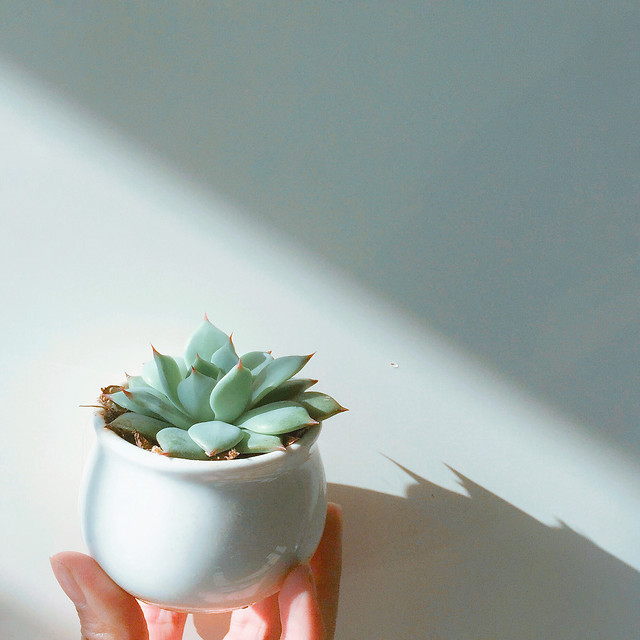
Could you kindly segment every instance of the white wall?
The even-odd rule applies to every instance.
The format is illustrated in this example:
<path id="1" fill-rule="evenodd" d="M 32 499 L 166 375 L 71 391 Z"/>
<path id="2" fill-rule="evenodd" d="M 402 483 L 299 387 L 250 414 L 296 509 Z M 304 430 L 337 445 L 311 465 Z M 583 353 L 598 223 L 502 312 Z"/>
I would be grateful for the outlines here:
<path id="1" fill-rule="evenodd" d="M 47 556 L 64 548 L 81 548 L 75 509 L 78 479 L 91 438 L 84 403 L 91 402 L 98 388 L 146 360 L 148 343 L 176 351 L 204 310 L 247 349 L 269 347 L 280 353 L 317 351 L 312 372 L 351 412 L 327 423 L 322 444 L 332 495 L 346 507 L 346 556 L 339 638 L 629 638 L 640 621 L 635 604 L 640 591 L 638 538 L 638 307 L 639 71 L 638 16 L 631 3 L 506 2 L 479 9 L 473 3 L 279 4 L 246 7 L 90 3 L 38 6 L 6 2 L 0 9 L 0 260 L 3 269 L 0 368 L 2 450 L 0 621 L 13 638 L 75 634 L 73 612 L 49 574 Z M 196 621 L 205 638 L 217 637 L 209 622 Z"/>

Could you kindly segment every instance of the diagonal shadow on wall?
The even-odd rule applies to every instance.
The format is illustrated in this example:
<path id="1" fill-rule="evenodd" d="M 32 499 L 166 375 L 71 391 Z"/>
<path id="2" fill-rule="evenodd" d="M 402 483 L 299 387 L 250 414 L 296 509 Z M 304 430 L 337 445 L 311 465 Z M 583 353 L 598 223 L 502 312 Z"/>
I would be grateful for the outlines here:
<path id="1" fill-rule="evenodd" d="M 328 486 L 330 499 L 343 505 L 345 522 L 343 583 L 337 640 L 377 638 L 388 640 L 525 640 L 532 639 L 557 640 L 632 640 L 640 627 L 640 573 L 614 557 L 563 524 L 547 526 L 453 470 L 467 496 L 442 488 L 405 469 L 413 481 L 404 498 L 335 483 Z M 220 640 L 227 618 L 196 617 L 196 626 L 205 640 Z"/>
<path id="2" fill-rule="evenodd" d="M 632 639 L 640 626 L 640 574 L 566 526 L 548 527 L 456 472 L 468 497 L 449 491 L 411 473 L 416 483 L 408 489 L 406 499 L 340 486 L 331 486 L 331 498 L 346 505 L 345 591 L 351 592 L 341 612 L 340 640 L 373 637 L 392 639 L 426 638 L 436 640 L 583 639 Z"/>
<path id="3" fill-rule="evenodd" d="M 37 13 L 26 3 L 0 3 L 0 53 L 13 64 L 32 73 L 183 173 L 284 233 L 536 395 L 581 422 L 628 455 L 640 455 L 637 334 L 640 321 L 640 265 L 638 250 L 640 17 L 635 3 L 539 3 L 511 2 L 473 7 L 473 3 L 395 3 L 402 7 L 323 2 L 322 8 L 303 4 L 246 8 L 232 4 L 138 3 L 134 12 L 126 5 L 86 1 L 81 11 L 72 3 L 42 3 Z"/>

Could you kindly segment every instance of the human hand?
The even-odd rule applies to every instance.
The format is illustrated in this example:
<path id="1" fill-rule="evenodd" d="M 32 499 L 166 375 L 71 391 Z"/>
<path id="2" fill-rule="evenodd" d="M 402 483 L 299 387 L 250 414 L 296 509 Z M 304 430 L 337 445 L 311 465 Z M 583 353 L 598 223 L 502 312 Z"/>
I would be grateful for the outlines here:
<path id="1" fill-rule="evenodd" d="M 287 576 L 279 593 L 250 607 L 234 611 L 231 616 L 230 627 L 224 640 L 332 640 L 334 636 L 341 568 L 341 542 L 342 526 L 341 509 L 337 504 L 329 503 L 324 533 L 318 548 L 309 565 L 298 566 Z M 140 603 L 112 581 L 91 557 L 75 552 L 64 552 L 51 557 L 54 574 L 66 594 L 73 602 L 79 615 L 83 640 L 178 640 L 182 638 L 187 614 L 173 612 Z"/>

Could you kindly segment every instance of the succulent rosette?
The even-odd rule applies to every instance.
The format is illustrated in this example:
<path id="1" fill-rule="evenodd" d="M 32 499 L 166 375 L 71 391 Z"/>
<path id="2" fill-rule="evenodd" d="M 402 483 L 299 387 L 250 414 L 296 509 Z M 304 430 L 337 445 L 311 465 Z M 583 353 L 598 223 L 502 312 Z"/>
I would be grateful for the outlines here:
<path id="1" fill-rule="evenodd" d="M 108 427 L 132 442 L 168 456 L 201 460 L 267 453 L 280 449 L 320 422 L 346 410 L 329 395 L 308 390 L 317 380 L 296 377 L 312 356 L 287 356 L 275 358 L 267 351 L 253 351 L 238 357 L 231 337 L 213 325 L 206 317 L 187 342 L 182 356 L 163 355 L 153 348 L 153 359 L 144 364 L 140 376 L 127 376 L 127 385 L 105 389 L 101 398 Z"/>

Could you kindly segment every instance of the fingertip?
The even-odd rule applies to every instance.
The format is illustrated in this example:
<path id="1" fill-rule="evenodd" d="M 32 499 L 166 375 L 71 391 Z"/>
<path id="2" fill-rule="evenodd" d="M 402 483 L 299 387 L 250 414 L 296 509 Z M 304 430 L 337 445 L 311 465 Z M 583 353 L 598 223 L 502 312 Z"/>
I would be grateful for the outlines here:
<path id="1" fill-rule="evenodd" d="M 68 554 L 64 553 L 60 553 L 50 557 L 50 562 L 53 573 L 60 586 L 69 599 L 73 602 L 77 608 L 86 604 L 86 598 L 74 575 L 73 571 L 65 561 Z"/>
<path id="2" fill-rule="evenodd" d="M 279 600 L 283 633 L 282 640 L 296 640 L 300 638 L 311 640 L 321 640 L 324 636 L 324 628 L 320 608 L 317 600 L 315 584 L 311 568 L 305 564 L 297 567 L 290 572 L 284 582 L 279 596 Z"/>
<path id="3" fill-rule="evenodd" d="M 323 535 L 319 545 L 310 563 L 313 573 L 319 602 L 327 635 L 333 637 L 337 616 L 341 575 L 342 555 L 342 534 L 343 526 L 341 506 L 335 503 L 328 503 L 327 514 Z"/>
<path id="4" fill-rule="evenodd" d="M 343 521 L 343 510 L 341 504 L 329 502 L 327 506 L 327 512 L 325 524 L 325 530 L 328 534 L 329 532 L 335 537 L 340 537 L 342 533 Z"/>
<path id="5" fill-rule="evenodd" d="M 55 574 L 55 567 L 63 567 L 73 578 L 84 594 L 89 597 L 93 595 L 99 596 L 103 599 L 119 600 L 134 600 L 131 596 L 120 587 L 107 575 L 94 558 L 80 552 L 66 551 L 55 555 L 50 559 Z"/>
<path id="6" fill-rule="evenodd" d="M 287 576 L 281 590 L 281 597 L 288 597 L 304 591 L 312 592 L 315 597 L 315 585 L 312 571 L 308 564 L 303 564 L 294 568 Z"/>
<path id="7" fill-rule="evenodd" d="M 63 552 L 59 552 L 50 557 L 50 562 L 57 562 L 65 565 L 66 566 L 72 566 L 80 563 L 84 563 L 88 561 L 95 562 L 91 557 L 79 552 L 71 551 L 65 551 Z"/>
<path id="8" fill-rule="evenodd" d="M 342 559 L 342 543 L 343 527 L 342 508 L 339 504 L 330 502 L 327 507 L 327 511 L 323 533 L 322 537 L 310 563 L 317 581 L 321 576 L 328 575 L 332 575 L 339 573 Z"/>
<path id="9" fill-rule="evenodd" d="M 111 580 L 94 559 L 84 554 L 75 552 L 64 552 L 53 555 L 50 559 L 53 572 L 64 592 L 73 602 L 77 610 L 85 637 L 117 637 L 121 640 L 143 640 L 148 638 L 146 623 L 140 607 L 134 598 Z"/>

